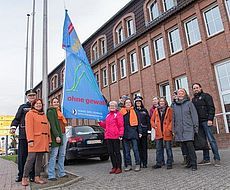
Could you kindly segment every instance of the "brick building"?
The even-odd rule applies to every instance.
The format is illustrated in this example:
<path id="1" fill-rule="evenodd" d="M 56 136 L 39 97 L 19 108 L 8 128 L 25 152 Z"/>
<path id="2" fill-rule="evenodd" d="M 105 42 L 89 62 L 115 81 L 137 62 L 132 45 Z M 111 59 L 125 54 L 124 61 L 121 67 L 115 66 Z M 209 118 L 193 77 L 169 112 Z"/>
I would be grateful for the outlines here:
<path id="1" fill-rule="evenodd" d="M 94 72 L 100 88 L 105 96 L 108 100 L 118 100 L 121 95 L 125 94 L 131 97 L 139 93 L 143 96 L 145 106 L 149 109 L 152 104 L 152 97 L 156 95 L 161 96 L 165 96 L 170 103 L 173 90 L 183 87 L 192 95 L 191 85 L 195 82 L 200 82 L 204 90 L 213 96 L 216 109 L 216 118 L 215 123 L 218 127 L 218 132 L 222 133 L 229 132 L 230 120 L 230 0 L 132 0 L 87 39 L 83 44 L 85 50 Z M 56 96 L 61 96 L 62 90 L 64 61 L 49 74 L 49 98 Z M 41 82 L 35 87 L 41 97 Z"/>

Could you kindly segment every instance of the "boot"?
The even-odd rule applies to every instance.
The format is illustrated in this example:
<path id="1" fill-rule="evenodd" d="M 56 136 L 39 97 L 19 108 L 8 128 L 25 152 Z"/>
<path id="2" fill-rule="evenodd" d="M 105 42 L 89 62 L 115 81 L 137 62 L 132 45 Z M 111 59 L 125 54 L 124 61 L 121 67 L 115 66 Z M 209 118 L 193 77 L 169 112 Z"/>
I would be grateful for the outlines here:
<path id="1" fill-rule="evenodd" d="M 108 173 L 113 174 L 116 172 L 117 168 L 112 168 L 112 170 Z"/>
<path id="2" fill-rule="evenodd" d="M 115 172 L 115 174 L 118 174 L 122 173 L 122 172 L 121 168 L 117 168 Z"/>
<path id="3" fill-rule="evenodd" d="M 35 176 L 35 181 L 34 182 L 38 184 L 45 184 L 46 182 L 39 177 L 41 176 Z"/>
<path id="4" fill-rule="evenodd" d="M 28 178 L 24 177 L 23 176 L 21 183 L 23 186 L 28 186 L 29 185 Z"/>

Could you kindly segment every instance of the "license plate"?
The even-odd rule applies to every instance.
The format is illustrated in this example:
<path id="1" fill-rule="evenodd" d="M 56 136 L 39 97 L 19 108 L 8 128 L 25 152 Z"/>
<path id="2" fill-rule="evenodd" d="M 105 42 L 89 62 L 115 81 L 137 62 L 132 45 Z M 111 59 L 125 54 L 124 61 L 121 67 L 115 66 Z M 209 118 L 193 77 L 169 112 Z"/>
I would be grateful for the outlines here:
<path id="1" fill-rule="evenodd" d="M 100 140 L 89 140 L 88 139 L 87 144 L 101 144 L 103 142 Z"/>

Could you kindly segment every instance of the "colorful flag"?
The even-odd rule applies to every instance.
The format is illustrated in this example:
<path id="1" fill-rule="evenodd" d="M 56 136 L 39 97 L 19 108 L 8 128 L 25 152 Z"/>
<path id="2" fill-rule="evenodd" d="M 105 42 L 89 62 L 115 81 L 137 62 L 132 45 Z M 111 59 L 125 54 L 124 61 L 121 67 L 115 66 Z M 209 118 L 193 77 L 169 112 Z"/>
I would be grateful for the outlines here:
<path id="1" fill-rule="evenodd" d="M 80 42 L 73 25 L 70 19 L 66 9 L 65 18 L 63 32 L 63 42 L 62 46 L 66 51 L 65 68 L 63 92 L 63 98 L 62 105 L 63 113 L 66 118 L 89 119 L 95 119 L 104 120 L 108 112 L 107 104 L 98 86 L 94 75 L 88 60 L 85 52 Z"/>

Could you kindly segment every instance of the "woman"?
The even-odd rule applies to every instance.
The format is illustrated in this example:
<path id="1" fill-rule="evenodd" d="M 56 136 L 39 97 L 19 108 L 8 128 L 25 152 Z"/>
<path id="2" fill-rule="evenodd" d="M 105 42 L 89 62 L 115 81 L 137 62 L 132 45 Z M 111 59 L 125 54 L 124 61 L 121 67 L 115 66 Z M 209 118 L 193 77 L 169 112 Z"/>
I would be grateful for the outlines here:
<path id="1" fill-rule="evenodd" d="M 167 156 L 167 169 L 172 169 L 173 156 L 172 151 L 172 141 L 173 137 L 172 132 L 172 119 L 173 113 L 171 107 L 169 107 L 167 102 L 165 98 L 161 96 L 159 103 L 159 107 L 155 109 L 155 110 L 151 119 L 151 126 L 155 129 L 156 135 L 155 140 L 156 138 L 156 165 L 153 166 L 154 169 L 161 168 L 163 160 L 162 153 L 164 154 L 164 144 L 165 144 Z"/>
<path id="2" fill-rule="evenodd" d="M 42 167 L 42 161 L 44 154 L 44 153 L 49 151 L 49 143 L 51 143 L 50 130 L 48 120 L 46 116 L 43 111 L 43 103 L 41 99 L 36 99 L 32 102 L 31 107 L 31 109 L 26 115 L 25 121 L 28 146 L 28 155 L 24 169 L 24 171 L 22 181 L 22 185 L 26 187 L 29 183 L 28 182 L 28 178 L 29 174 L 32 169 L 34 163 L 35 161 L 35 183 L 42 184 L 46 182 L 40 178 L 40 174 Z"/>
<path id="3" fill-rule="evenodd" d="M 182 146 L 186 149 L 187 155 L 187 163 L 186 167 L 189 168 L 193 167 L 192 168 L 193 171 L 197 170 L 197 159 L 194 146 L 194 133 L 198 133 L 198 117 L 196 109 L 192 102 L 189 101 L 189 98 L 185 89 L 179 89 L 178 92 L 178 99 L 173 106 L 173 121 L 174 119 L 173 125 L 173 129 L 175 136 L 175 140 L 182 143 Z"/>
<path id="4" fill-rule="evenodd" d="M 149 114 L 150 112 L 150 118 L 151 118 L 156 107 L 157 108 L 159 105 L 159 97 L 155 96 L 154 96 L 152 100 L 153 104 L 152 109 L 151 107 Z"/>
<path id="5" fill-rule="evenodd" d="M 147 142 L 148 130 L 150 130 L 150 117 L 148 112 L 147 109 L 144 108 L 143 102 L 143 98 L 140 96 L 136 96 L 134 99 L 134 105 L 135 109 L 139 116 L 140 120 L 140 122 L 142 130 L 142 136 L 143 137 L 139 138 L 139 151 L 141 163 L 141 165 L 143 168 L 147 168 L 147 163 L 148 155 L 147 150 L 148 152 Z"/>
<path id="6" fill-rule="evenodd" d="M 60 109 L 60 106 L 59 101 L 57 98 L 53 98 L 51 102 L 51 106 L 47 111 L 47 116 L 50 124 L 51 136 L 52 140 L 50 157 L 49 161 L 48 172 L 48 179 L 52 181 L 58 180 L 57 179 L 55 175 L 55 168 L 57 156 L 58 156 L 58 177 L 67 177 L 67 176 L 64 169 L 64 164 L 66 149 L 67 139 L 66 141 L 65 127 L 67 124 L 67 122 Z"/>
<path id="7" fill-rule="evenodd" d="M 108 150 L 112 164 L 112 169 L 110 172 L 110 174 L 118 174 L 122 172 L 121 166 L 122 162 L 122 160 L 120 150 L 120 141 L 123 136 L 124 132 L 124 125 L 123 116 L 118 111 L 118 105 L 116 101 L 111 101 L 109 104 L 109 112 L 104 122 L 99 122 L 99 125 L 104 128 L 105 128 L 105 139 L 107 139 L 107 142 Z"/>
<path id="8" fill-rule="evenodd" d="M 125 162 L 126 166 L 125 171 L 130 171 L 132 168 L 132 164 L 130 152 L 130 145 L 132 144 L 133 151 L 134 153 L 136 166 L 134 170 L 135 171 L 140 171 L 140 159 L 138 147 L 138 139 L 141 138 L 142 134 L 142 131 L 138 116 L 138 115 L 134 109 L 130 98 L 129 98 L 125 100 L 124 105 L 125 107 L 120 110 L 122 111 L 120 111 L 123 116 L 124 120 L 124 128 L 123 145 Z"/>

